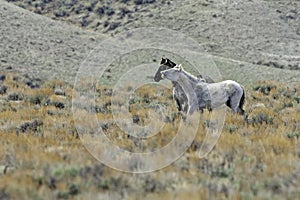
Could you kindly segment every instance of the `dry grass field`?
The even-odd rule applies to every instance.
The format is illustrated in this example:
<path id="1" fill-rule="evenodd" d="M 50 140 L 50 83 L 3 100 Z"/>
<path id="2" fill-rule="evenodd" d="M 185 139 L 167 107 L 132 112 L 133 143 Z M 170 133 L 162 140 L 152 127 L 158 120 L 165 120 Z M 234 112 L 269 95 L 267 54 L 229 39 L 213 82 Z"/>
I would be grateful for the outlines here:
<path id="1" fill-rule="evenodd" d="M 300 193 L 300 60 L 300 49 L 300 2 L 296 0 L 253 0 L 249 1 L 237 0 L 93 0 L 82 1 L 72 0 L 25 0 L 0 0 L 0 195 L 0 199 L 107 199 L 111 200 L 172 199 L 299 199 Z M 95 116 L 105 135 L 112 143 L 126 151 L 135 152 L 147 152 L 164 147 L 177 135 L 181 118 L 176 109 L 171 90 L 151 84 L 138 88 L 130 98 L 127 115 L 121 112 L 120 117 L 128 118 L 133 124 L 141 127 L 151 125 L 152 113 L 158 112 L 158 107 L 168 108 L 166 113 L 155 119 L 161 127 L 154 125 L 152 129 L 160 128 L 158 133 L 148 138 L 137 138 L 124 132 L 116 122 L 113 110 L 123 106 L 125 98 L 113 96 L 113 86 L 126 71 L 134 68 L 136 63 L 142 64 L 150 63 L 156 66 L 163 55 L 178 59 L 173 52 L 144 49 L 123 56 L 127 68 L 115 62 L 105 72 L 105 79 L 102 84 L 94 85 L 95 97 L 91 111 L 72 100 L 82 92 L 74 86 L 78 70 L 94 49 L 100 48 L 103 41 L 120 33 L 142 27 L 161 27 L 181 33 L 199 44 L 199 63 L 208 66 L 202 59 L 208 56 L 218 69 L 216 74 L 210 74 L 213 70 L 208 67 L 202 73 L 224 79 L 232 79 L 244 85 L 247 93 L 245 109 L 248 116 L 247 120 L 228 111 L 221 135 L 213 149 L 206 157 L 200 159 L 198 155 L 204 140 L 211 113 L 206 111 L 201 114 L 196 135 L 193 142 L 180 158 L 170 165 L 154 172 L 137 174 L 119 171 L 107 166 L 94 157 L 83 144 L 83 140 L 93 143 L 94 132 L 87 128 Z M 87 127 L 78 127 L 75 121 L 74 115 L 81 117 Z M 75 102 L 79 109 L 74 113 L 72 109 Z M 186 61 L 182 56 L 177 62 Z M 87 87 L 83 81 L 82 88 Z M 127 86 L 128 91 L 133 89 Z"/>
<path id="2" fill-rule="evenodd" d="M 1 76 L 0 115 L 0 130 L 1 138 L 0 155 L 1 159 L 0 168 L 0 199 L 141 199 L 270 199 L 295 199 L 299 198 L 300 151 L 299 138 L 300 86 L 291 87 L 271 81 L 265 82 L 258 82 L 252 87 L 247 87 L 247 103 L 245 109 L 249 116 L 247 121 L 235 114 L 228 112 L 222 134 L 213 150 L 207 157 L 199 159 L 196 153 L 199 149 L 205 135 L 205 126 L 201 120 L 196 138 L 188 150 L 175 163 L 158 171 L 142 174 L 133 174 L 117 171 L 102 164 L 91 155 L 84 147 L 75 128 L 71 110 L 72 86 L 66 82 L 57 80 L 40 82 L 33 86 L 31 82 L 21 75 L 3 72 Z M 97 86 L 96 92 L 101 98 L 95 103 L 95 112 L 100 122 L 104 124 L 103 129 L 108 138 L 121 147 L 131 151 L 164 146 L 176 133 L 176 126 L 180 119 L 175 110 L 167 115 L 168 119 L 160 133 L 145 142 L 122 133 L 112 121 L 112 115 L 110 109 L 111 89 L 108 85 Z M 147 111 L 149 103 L 156 101 L 171 107 L 175 107 L 170 90 L 165 90 L 163 95 L 157 95 L 157 88 L 149 86 L 137 90 L 130 106 L 132 117 L 138 124 L 143 125 L 148 123 Z M 204 117 L 210 114 L 204 112 Z"/>

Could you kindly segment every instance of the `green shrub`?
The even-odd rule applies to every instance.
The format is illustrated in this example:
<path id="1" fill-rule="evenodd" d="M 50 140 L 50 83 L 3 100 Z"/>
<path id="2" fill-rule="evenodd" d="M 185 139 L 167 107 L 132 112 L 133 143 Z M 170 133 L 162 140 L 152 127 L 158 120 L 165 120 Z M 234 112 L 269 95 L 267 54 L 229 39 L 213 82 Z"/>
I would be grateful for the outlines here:
<path id="1" fill-rule="evenodd" d="M 14 101 L 20 101 L 24 99 L 24 95 L 19 93 L 20 92 L 11 92 L 13 93 L 9 93 L 7 97 L 7 100 Z"/>
<path id="2" fill-rule="evenodd" d="M 276 85 L 264 83 L 257 85 L 253 87 L 254 92 L 255 91 L 258 91 L 264 94 L 265 95 L 269 95 L 271 90 L 276 89 Z"/>
<path id="3" fill-rule="evenodd" d="M 300 132 L 298 131 L 293 131 L 295 132 L 291 132 L 287 133 L 287 137 L 290 138 L 295 138 L 296 137 L 298 139 L 300 135 Z"/>

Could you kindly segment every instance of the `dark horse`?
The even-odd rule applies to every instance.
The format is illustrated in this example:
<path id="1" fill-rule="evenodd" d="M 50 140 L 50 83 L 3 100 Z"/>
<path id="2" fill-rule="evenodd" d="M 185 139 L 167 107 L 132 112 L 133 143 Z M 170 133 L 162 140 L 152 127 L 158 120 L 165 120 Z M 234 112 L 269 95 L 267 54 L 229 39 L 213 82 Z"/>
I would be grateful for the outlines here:
<path id="1" fill-rule="evenodd" d="M 175 81 L 172 81 L 173 89 L 173 97 L 176 103 L 177 108 L 179 112 L 184 112 L 184 114 L 186 114 L 188 110 L 188 100 L 186 95 L 179 83 Z M 161 72 L 175 67 L 176 65 L 177 64 L 167 58 L 162 58 L 160 65 L 160 66 L 155 74 L 154 79 L 154 81 L 158 82 L 163 79 L 161 76 Z M 214 83 L 214 81 L 209 77 L 202 77 L 202 75 L 199 75 L 198 78 L 200 78 L 204 80 L 205 82 L 210 83 Z"/>

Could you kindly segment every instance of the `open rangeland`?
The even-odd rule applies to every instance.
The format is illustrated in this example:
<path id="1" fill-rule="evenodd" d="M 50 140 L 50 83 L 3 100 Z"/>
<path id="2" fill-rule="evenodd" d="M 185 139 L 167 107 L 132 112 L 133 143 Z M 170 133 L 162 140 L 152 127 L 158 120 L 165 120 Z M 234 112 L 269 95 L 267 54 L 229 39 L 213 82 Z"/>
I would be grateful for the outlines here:
<path id="1" fill-rule="evenodd" d="M 1 86 L 1 95 L 0 126 L 1 142 L 0 155 L 1 159 L 1 197 L 14 199 L 21 197 L 28 199 L 79 198 L 88 199 L 101 198 L 124 199 L 154 198 L 177 199 L 199 199 L 199 197 L 236 199 L 253 198 L 267 199 L 272 198 L 283 198 L 296 199 L 299 193 L 300 150 L 299 146 L 300 100 L 299 96 L 300 86 L 289 87 L 286 85 L 274 82 L 258 82 L 251 87 L 247 87 L 247 103 L 245 109 L 248 114 L 247 122 L 239 115 L 228 112 L 222 133 L 214 149 L 207 157 L 199 159 L 196 154 L 200 147 L 206 133 L 204 121 L 200 121 L 196 137 L 194 141 L 185 154 L 173 164 L 158 171 L 142 174 L 133 174 L 117 171 L 102 164 L 91 156 L 83 145 L 75 128 L 71 110 L 72 85 L 60 80 L 39 83 L 38 88 L 30 87 L 27 80 L 19 74 L 3 73 L 4 80 Z M 137 90 L 130 104 L 132 119 L 135 123 L 142 125 L 148 123 L 147 109 L 151 109 L 148 102 L 160 102 L 170 107 L 171 112 L 166 114 L 167 119 L 163 128 L 158 134 L 147 140 L 139 139 L 124 134 L 112 120 L 111 107 L 111 86 L 98 85 L 95 92 L 100 95 L 95 104 L 95 113 L 100 122 L 107 137 L 119 146 L 130 151 L 143 151 L 164 146 L 173 138 L 181 118 L 177 114 L 170 90 L 152 86 L 146 86 Z M 210 114 L 205 111 L 202 117 L 206 117 Z"/>
<path id="2" fill-rule="evenodd" d="M 86 1 L 0 0 L 0 195 L 0 199 L 188 199 L 298 199 L 300 195 L 300 90 L 299 1 L 241 0 L 203 0 L 199 1 L 181 0 L 144 0 Z M 238 82 L 245 86 L 246 96 L 245 112 L 248 116 L 247 120 L 228 110 L 221 135 L 212 151 L 204 158 L 198 159 L 198 153 L 206 134 L 206 130 L 211 113 L 205 110 L 202 114 L 194 141 L 178 160 L 163 169 L 149 173 L 135 174 L 118 171 L 106 166 L 92 156 L 83 145 L 79 131 L 86 131 L 88 136 L 94 134 L 89 130 L 76 126 L 72 109 L 72 98 L 83 91 L 74 87 L 76 74 L 83 60 L 104 40 L 119 33 L 139 27 L 162 27 L 183 33 L 197 42 L 202 53 L 209 56 L 214 62 L 223 80 L 230 79 Z M 87 108 L 78 104 L 76 115 L 83 116 L 82 121 L 88 124 L 93 116 L 97 118 L 105 136 L 117 146 L 131 152 L 145 152 L 164 147 L 175 137 L 182 117 L 177 113 L 171 89 L 160 87 L 156 84 L 148 84 L 135 90 L 128 104 L 129 118 L 134 125 L 147 126 L 153 119 L 150 114 L 160 105 L 167 110 L 159 120 L 163 125 L 157 134 L 148 138 L 137 138 L 123 132 L 116 123 L 112 111 L 115 105 L 122 105 L 124 99 L 113 96 L 113 86 L 125 71 L 115 62 L 105 72 L 104 80 L 93 86 L 95 93 L 92 110 L 86 115 Z M 159 67 L 159 61 L 163 55 L 154 49 L 146 51 L 140 50 L 140 54 L 146 63 L 151 62 Z M 83 81 L 82 88 L 87 87 Z M 133 90 L 128 86 L 127 91 Z"/>

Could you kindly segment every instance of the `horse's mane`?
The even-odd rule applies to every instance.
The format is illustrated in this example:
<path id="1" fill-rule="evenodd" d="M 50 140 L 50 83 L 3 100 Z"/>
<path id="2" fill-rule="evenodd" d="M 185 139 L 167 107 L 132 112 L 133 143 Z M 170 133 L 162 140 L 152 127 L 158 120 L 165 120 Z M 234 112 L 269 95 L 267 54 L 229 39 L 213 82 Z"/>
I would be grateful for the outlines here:
<path id="1" fill-rule="evenodd" d="M 198 83 L 199 81 L 199 79 L 195 76 L 186 71 L 181 67 L 181 69 L 184 75 L 191 81 L 195 83 Z"/>

